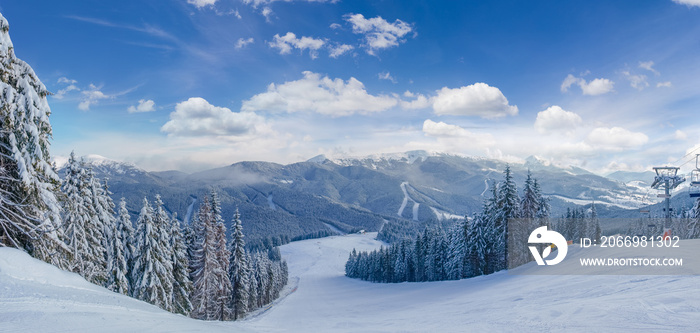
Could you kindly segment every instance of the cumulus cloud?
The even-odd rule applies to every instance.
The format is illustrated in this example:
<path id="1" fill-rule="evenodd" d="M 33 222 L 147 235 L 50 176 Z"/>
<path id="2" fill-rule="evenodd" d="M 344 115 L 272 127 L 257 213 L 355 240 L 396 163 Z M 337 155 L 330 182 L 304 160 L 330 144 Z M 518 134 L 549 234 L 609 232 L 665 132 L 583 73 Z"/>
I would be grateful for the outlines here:
<path id="1" fill-rule="evenodd" d="M 81 101 L 78 106 L 79 109 L 83 111 L 88 111 L 90 108 L 90 106 L 97 104 L 99 100 L 106 99 L 110 99 L 114 97 L 110 95 L 104 94 L 100 89 L 102 88 L 97 87 L 92 84 L 89 85 L 89 90 L 82 91 L 83 96 Z"/>
<path id="2" fill-rule="evenodd" d="M 266 92 L 258 94 L 243 102 L 242 110 L 249 112 L 259 111 L 280 112 L 299 112 L 308 111 L 333 116 L 345 116 L 360 113 L 364 114 L 374 112 L 384 111 L 397 105 L 398 101 L 390 96 L 369 94 L 364 87 L 363 83 L 352 77 L 346 81 L 338 78 L 332 79 L 306 70 L 302 79 L 277 85 L 273 83 L 269 85 Z"/>
<path id="3" fill-rule="evenodd" d="M 657 83 L 656 87 L 658 88 L 663 87 L 669 88 L 672 87 L 672 83 L 669 81 L 665 81 L 667 82 L 661 82 Z"/>
<path id="4" fill-rule="evenodd" d="M 403 42 L 402 38 L 414 30 L 412 25 L 398 19 L 391 23 L 378 16 L 374 18 L 367 19 L 361 14 L 346 14 L 344 19 L 351 24 L 354 33 L 364 35 L 365 46 L 368 54 L 374 55 L 377 50 L 398 46 L 400 42 Z"/>
<path id="5" fill-rule="evenodd" d="M 573 112 L 564 110 L 560 107 L 555 105 L 550 107 L 545 110 L 538 113 L 534 125 L 535 128 L 539 133 L 546 134 L 560 131 L 565 132 L 570 132 L 583 123 L 582 118 L 577 114 Z"/>
<path id="6" fill-rule="evenodd" d="M 569 74 L 562 83 L 560 88 L 562 92 L 567 92 L 570 87 L 575 84 L 581 88 L 584 95 L 599 95 L 607 93 L 613 91 L 614 82 L 608 79 L 602 78 L 597 78 L 589 82 L 588 83 L 585 79 L 576 77 L 571 74 Z"/>
<path id="7" fill-rule="evenodd" d="M 247 46 L 248 45 L 254 43 L 254 39 L 251 37 L 246 39 L 242 38 L 239 38 L 235 46 L 237 50 Z"/>
<path id="8" fill-rule="evenodd" d="M 434 112 L 439 115 L 454 115 L 477 116 L 484 118 L 497 118 L 509 115 L 513 116 L 518 113 L 518 108 L 514 105 L 510 105 L 507 99 L 498 88 L 492 87 L 485 83 L 475 83 L 475 84 L 458 88 L 452 89 L 445 87 L 437 91 L 437 95 L 434 97 L 433 104 Z"/>
<path id="9" fill-rule="evenodd" d="M 294 47 L 302 51 L 308 49 L 311 57 L 313 59 L 317 58 L 319 49 L 325 45 L 325 41 L 321 39 L 317 39 L 310 37 L 302 36 L 301 38 L 297 38 L 295 34 L 291 32 L 287 32 L 287 34 L 283 36 L 279 36 L 279 34 L 275 34 L 273 41 L 268 43 L 270 47 L 279 49 L 280 54 L 289 54 Z"/>
<path id="10" fill-rule="evenodd" d="M 605 128 L 607 127 L 598 127 L 591 131 L 587 137 L 586 142 L 596 147 L 613 150 L 621 150 L 627 148 L 634 148 L 646 144 L 648 141 L 648 137 L 644 133 L 638 132 L 633 132 L 623 128 L 619 127 Z"/>
<path id="11" fill-rule="evenodd" d="M 700 7 L 700 0 L 674 0 L 672 1 L 679 4 L 683 4 L 688 6 L 691 7 L 693 6 Z"/>
<path id="12" fill-rule="evenodd" d="M 155 102 L 152 100 L 150 100 L 140 99 L 137 106 L 131 106 L 126 110 L 130 113 L 135 113 L 150 112 L 155 111 Z"/>
<path id="13" fill-rule="evenodd" d="M 342 55 L 354 49 L 354 46 L 345 44 L 336 44 L 338 45 L 330 46 L 330 52 L 329 56 L 333 58 L 337 58 Z"/>
<path id="14" fill-rule="evenodd" d="M 253 134 L 264 127 L 264 118 L 252 112 L 233 112 L 229 109 L 224 107 L 218 107 L 211 104 L 203 98 L 193 97 L 176 105 L 175 111 L 170 114 L 170 120 L 161 127 L 161 131 L 173 136 L 199 137 L 202 136 L 243 136 L 249 134 Z"/>
<path id="15" fill-rule="evenodd" d="M 217 1 L 218 0 L 187 0 L 187 3 L 191 4 L 200 9 L 207 6 L 214 6 Z"/>

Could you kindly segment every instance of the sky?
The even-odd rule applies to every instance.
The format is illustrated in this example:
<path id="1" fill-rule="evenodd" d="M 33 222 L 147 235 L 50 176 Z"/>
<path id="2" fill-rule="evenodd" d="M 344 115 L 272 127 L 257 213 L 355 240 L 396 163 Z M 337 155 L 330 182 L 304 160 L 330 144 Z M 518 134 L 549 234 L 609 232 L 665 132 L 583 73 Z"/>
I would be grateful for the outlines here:
<path id="1" fill-rule="evenodd" d="M 192 172 L 253 159 L 287 164 L 306 160 L 320 154 L 339 157 L 421 150 L 480 156 L 518 163 L 533 155 L 554 165 L 582 167 L 602 174 L 618 170 L 645 171 L 656 165 L 682 165 L 685 171 L 694 166 L 694 153 L 700 151 L 700 31 L 700 0 L 536 1 L 162 0 L 85 1 L 1 0 L 0 11 L 8 21 L 16 55 L 31 65 L 52 94 L 49 98 L 53 131 L 52 154 L 58 156 L 95 154 L 135 164 L 147 170 L 177 170 Z"/>

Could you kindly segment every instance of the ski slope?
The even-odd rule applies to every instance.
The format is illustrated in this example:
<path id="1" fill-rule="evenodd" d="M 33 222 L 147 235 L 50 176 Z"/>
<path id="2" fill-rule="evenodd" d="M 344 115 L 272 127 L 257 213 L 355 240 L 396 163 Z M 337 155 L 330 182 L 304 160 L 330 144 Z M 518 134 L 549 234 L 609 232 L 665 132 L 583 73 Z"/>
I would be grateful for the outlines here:
<path id="1" fill-rule="evenodd" d="M 458 281 L 421 283 L 379 284 L 344 278 L 344 264 L 351 249 L 368 250 L 379 247 L 382 243 L 374 239 L 376 232 L 362 235 L 355 234 L 294 242 L 282 247 L 282 253 L 289 263 L 290 285 L 284 296 L 267 309 L 254 314 L 244 321 L 223 323 L 198 321 L 162 311 L 148 304 L 115 294 L 86 282 L 75 274 L 63 272 L 31 258 L 18 250 L 0 248 L 0 331 L 55 332 L 77 331 L 220 332 L 427 332 L 504 331 L 633 331 L 643 330 L 685 332 L 696 332 L 700 318 L 700 276 L 576 276 L 551 276 L 515 275 L 504 272 Z M 695 250 L 685 246 L 688 256 L 697 256 Z M 531 263 L 517 270 L 532 270 L 537 268 Z M 568 255 L 575 258 L 578 252 L 574 250 Z"/>

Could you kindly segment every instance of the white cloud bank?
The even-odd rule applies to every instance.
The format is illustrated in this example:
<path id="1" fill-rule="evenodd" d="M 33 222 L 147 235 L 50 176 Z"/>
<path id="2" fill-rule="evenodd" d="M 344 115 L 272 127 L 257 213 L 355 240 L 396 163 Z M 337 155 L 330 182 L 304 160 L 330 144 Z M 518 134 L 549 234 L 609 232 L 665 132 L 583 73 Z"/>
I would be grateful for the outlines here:
<path id="1" fill-rule="evenodd" d="M 513 116 L 518 114 L 518 108 L 514 105 L 510 105 L 507 99 L 498 88 L 492 87 L 485 83 L 476 83 L 472 85 L 452 89 L 444 87 L 436 92 L 437 94 L 433 99 L 433 108 L 435 113 L 439 115 L 453 115 L 476 116 L 484 118 L 496 118 L 503 117 L 508 115 Z"/>
<path id="2" fill-rule="evenodd" d="M 612 150 L 620 150 L 628 148 L 633 148 L 641 146 L 648 142 L 648 136 L 640 132 L 633 132 L 623 128 L 619 127 L 605 128 L 607 127 L 599 127 L 592 130 L 586 138 L 586 142 L 595 147 Z"/>
<path id="3" fill-rule="evenodd" d="M 187 0 L 187 3 L 191 4 L 200 9 L 207 6 L 214 6 L 217 1 L 218 0 Z"/>
<path id="4" fill-rule="evenodd" d="M 175 111 L 170 114 L 170 120 L 162 126 L 161 131 L 173 136 L 184 136 L 188 137 L 207 136 L 244 136 L 248 134 L 254 134 L 264 127 L 265 121 L 263 117 L 259 116 L 252 112 L 242 112 L 236 113 L 227 108 L 214 106 L 204 99 L 196 96 L 176 105 Z"/>
<path id="5" fill-rule="evenodd" d="M 269 85 L 266 92 L 255 95 L 251 99 L 244 101 L 241 110 L 247 112 L 263 111 L 274 112 L 314 112 L 335 117 L 351 115 L 357 113 L 364 114 L 383 111 L 387 110 L 397 105 L 398 101 L 394 97 L 383 95 L 372 95 L 367 92 L 362 82 L 352 77 L 346 81 L 337 78 L 331 79 L 306 70 L 302 79 L 277 85 L 273 83 Z"/>

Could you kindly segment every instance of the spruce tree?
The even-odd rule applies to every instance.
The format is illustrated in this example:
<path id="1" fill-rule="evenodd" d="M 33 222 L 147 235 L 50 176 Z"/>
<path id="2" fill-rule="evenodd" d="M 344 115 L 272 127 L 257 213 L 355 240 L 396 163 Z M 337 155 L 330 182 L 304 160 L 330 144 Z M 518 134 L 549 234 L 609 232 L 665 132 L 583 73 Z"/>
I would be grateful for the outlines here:
<path id="1" fill-rule="evenodd" d="M 51 163 L 50 148 L 52 130 L 49 120 L 51 112 L 46 98 L 49 93 L 30 66 L 15 56 L 13 44 L 9 36 L 9 23 L 0 13 L 0 203 L 0 246 L 9 246 L 23 249 L 35 257 L 65 269 L 71 268 L 72 255 L 69 248 L 64 244 L 61 226 L 61 209 L 57 197 L 59 190 L 60 180 Z"/>
<path id="2" fill-rule="evenodd" d="M 171 304 L 172 294 L 167 292 L 173 288 L 167 284 L 171 281 L 171 270 L 169 264 L 171 258 L 167 255 L 167 251 L 163 247 L 163 241 L 154 217 L 154 213 L 153 209 L 146 198 L 144 198 L 143 205 L 137 221 L 137 242 L 136 246 L 134 268 L 132 273 L 133 287 L 133 295 L 137 298 L 155 305 L 167 310 L 171 310 Z"/>
<path id="3" fill-rule="evenodd" d="M 83 162 L 77 160 L 72 151 L 66 169 L 66 176 L 63 181 L 62 190 L 66 197 L 64 211 L 65 244 L 70 248 L 74 260 L 70 270 L 79 274 L 92 283 L 103 285 L 107 280 L 105 253 L 104 229 L 97 216 L 93 203 L 92 184 L 93 180 L 87 172 Z"/>
<path id="4" fill-rule="evenodd" d="M 232 238 L 230 248 L 230 263 L 229 276 L 231 285 L 233 288 L 233 297 L 231 307 L 233 311 L 233 319 L 236 320 L 243 317 L 248 310 L 248 299 L 249 283 L 248 278 L 250 274 L 249 272 L 248 257 L 246 253 L 244 237 L 239 211 L 234 212 Z"/>
<path id="5" fill-rule="evenodd" d="M 175 215 L 171 222 L 171 237 L 172 259 L 173 269 L 172 267 L 173 283 L 173 295 L 172 299 L 173 311 L 184 315 L 188 315 L 192 309 L 192 305 L 190 301 L 189 296 L 192 291 L 192 284 L 189 275 L 189 263 L 187 255 L 187 250 L 180 223 Z"/>
<path id="6" fill-rule="evenodd" d="M 133 287 L 134 283 L 131 272 L 133 271 L 135 252 L 135 245 L 136 241 L 135 236 L 135 232 L 132 224 L 130 215 L 126 207 L 126 203 L 125 198 L 122 197 L 119 204 L 118 217 L 116 222 L 117 228 L 117 232 L 123 244 L 123 254 L 125 258 L 126 266 L 125 274 L 128 281 L 128 295 L 133 295 Z"/>
<path id="7" fill-rule="evenodd" d="M 190 316 L 197 319 L 214 320 L 221 320 L 222 318 L 218 316 L 221 308 L 218 300 L 220 288 L 219 271 L 222 269 L 217 257 L 217 245 L 215 234 L 215 225 L 208 197 L 205 197 L 193 222 L 193 227 L 194 240 L 192 248 L 192 258 L 190 262 L 190 274 L 193 285 L 193 290 L 190 297 L 193 308 Z"/>
<path id="8" fill-rule="evenodd" d="M 216 277 L 219 288 L 216 298 L 218 306 L 218 313 L 217 317 L 220 320 L 236 319 L 232 306 L 232 282 L 229 277 L 230 261 L 231 254 L 226 239 L 226 229 L 223 218 L 221 215 L 222 207 L 218 195 L 213 189 L 211 192 L 211 206 L 214 230 L 215 253 L 219 268 L 216 271 Z"/>

